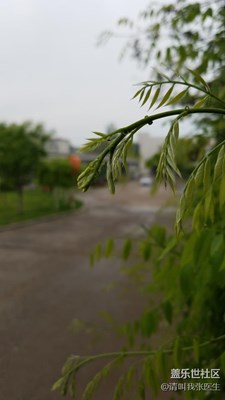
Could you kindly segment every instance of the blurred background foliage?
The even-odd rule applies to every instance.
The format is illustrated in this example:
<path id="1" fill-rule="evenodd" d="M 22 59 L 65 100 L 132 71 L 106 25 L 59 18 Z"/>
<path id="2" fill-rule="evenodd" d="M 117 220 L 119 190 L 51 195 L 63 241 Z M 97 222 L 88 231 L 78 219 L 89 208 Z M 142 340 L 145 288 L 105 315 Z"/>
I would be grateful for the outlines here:
<path id="1" fill-rule="evenodd" d="M 69 194 L 68 189 L 75 188 L 76 178 L 80 169 L 79 166 L 75 168 L 70 158 L 49 160 L 46 149 L 46 145 L 52 136 L 52 132 L 47 132 L 43 125 L 30 122 L 25 122 L 21 124 L 13 124 L 0 123 L 0 224 L 5 224 L 20 221 L 71 209 L 80 206 L 80 202 L 76 201 L 74 195 Z M 53 194 L 53 187 L 55 190 Z"/>
<path id="2" fill-rule="evenodd" d="M 126 372 L 122 372 L 114 393 L 114 399 L 134 398 L 135 394 L 140 399 L 155 398 L 160 398 L 160 384 L 171 368 L 220 369 L 220 391 L 179 392 L 180 398 L 195 399 L 223 399 L 225 394 L 225 216 L 225 193 L 224 182 L 225 166 L 224 143 L 225 135 L 224 131 L 225 125 L 223 116 L 209 116 L 199 119 L 192 128 L 191 136 L 178 140 L 175 157 L 185 179 L 201 164 L 202 157 L 209 154 L 210 162 L 203 164 L 204 172 L 197 184 L 191 190 L 189 181 L 189 212 L 180 237 L 171 232 L 172 223 L 167 221 L 163 224 L 147 227 L 141 238 L 126 238 L 122 244 L 110 241 L 97 246 L 91 254 L 92 265 L 102 257 L 121 256 L 124 263 L 123 272 L 136 282 L 137 289 L 146 295 L 146 303 L 142 314 L 138 320 L 118 326 L 115 331 L 122 333 L 126 340 L 124 348 L 115 355 L 115 360 L 120 355 L 123 360 L 129 358 L 133 349 L 137 350 L 135 354 L 138 360 L 134 361 L 131 356 Z M 205 1 L 178 0 L 178 2 L 152 3 L 141 12 L 136 21 L 132 21 L 125 17 L 121 18 L 115 32 L 104 32 L 100 38 L 100 44 L 114 37 L 126 36 L 123 56 L 129 56 L 141 66 L 149 70 L 150 66 L 160 70 L 160 65 L 174 75 L 180 74 L 189 80 L 189 68 L 204 76 L 212 91 L 222 100 L 225 96 L 224 59 L 225 42 L 224 37 L 225 15 L 224 1 L 218 0 L 212 3 Z M 67 362 L 61 378 L 55 385 L 64 394 L 71 388 L 80 367 L 96 358 L 80 357 Z M 107 365 L 89 383 L 84 395 L 85 400 L 91 398 L 100 381 L 108 375 Z M 199 94 L 191 94 L 180 104 L 191 106 L 199 99 Z M 209 152 L 217 143 L 221 143 L 221 154 L 213 158 Z M 159 157 L 158 153 L 146 163 L 149 168 L 155 170 Z M 159 77 L 158 72 L 150 68 L 151 79 Z M 135 388 L 129 384 L 132 380 L 132 367 L 135 375 Z M 220 106 L 215 99 L 214 107 Z M 208 383 L 216 382 L 209 377 Z M 215 178 L 219 168 L 219 179 Z M 205 382 L 203 377 L 197 382 Z M 111 328 L 117 324 L 113 321 Z M 188 207 L 187 200 L 184 207 Z"/>

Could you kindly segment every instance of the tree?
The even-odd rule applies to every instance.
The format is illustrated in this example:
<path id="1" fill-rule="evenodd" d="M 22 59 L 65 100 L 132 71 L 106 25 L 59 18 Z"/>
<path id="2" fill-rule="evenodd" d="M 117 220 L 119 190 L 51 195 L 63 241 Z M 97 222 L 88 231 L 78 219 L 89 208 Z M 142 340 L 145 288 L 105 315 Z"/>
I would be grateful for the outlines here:
<path id="1" fill-rule="evenodd" d="M 133 59 L 143 66 L 162 63 L 166 64 L 167 68 L 172 70 L 177 69 L 183 73 L 183 67 L 197 69 L 201 73 L 210 73 L 213 78 L 220 77 L 220 85 L 222 77 L 222 69 L 224 65 L 224 60 L 223 56 L 225 48 L 224 39 L 224 31 L 225 19 L 224 4 L 223 0 L 217 0 L 212 4 L 206 1 L 178 0 L 175 4 L 173 1 L 163 5 L 159 3 L 150 3 L 146 9 L 140 12 L 136 20 L 132 20 L 126 17 L 121 18 L 118 22 L 119 28 L 123 30 L 122 36 L 126 41 L 124 52 L 125 56 L 128 52 Z M 104 42 L 113 37 L 120 37 L 120 30 L 114 32 L 110 31 L 106 31 L 101 34 L 99 41 L 100 43 Z"/>
<path id="2" fill-rule="evenodd" d="M 46 160 L 41 163 L 38 174 L 38 180 L 41 185 L 50 190 L 54 192 L 56 201 L 56 208 L 59 208 L 60 206 L 64 206 L 68 207 L 68 199 L 65 199 L 65 190 L 70 188 L 75 187 L 77 175 L 79 171 L 77 164 L 75 169 L 71 162 L 71 159 L 53 159 L 51 160 Z"/>
<path id="3" fill-rule="evenodd" d="M 18 193 L 18 212 L 23 213 L 23 193 L 25 185 L 29 184 L 35 176 L 41 161 L 45 154 L 45 149 L 44 147 L 49 135 L 44 129 L 44 127 L 40 124 L 35 125 L 30 122 L 26 122 L 22 124 L 10 124 L 0 123 L 0 177 L 2 185 L 6 185 Z"/>
<path id="4" fill-rule="evenodd" d="M 104 32 L 100 37 L 100 43 L 105 43 L 109 38 L 116 37 L 120 37 L 120 31 L 122 28 L 122 36 L 126 41 L 122 54 L 125 56 L 130 55 L 132 60 L 136 61 L 140 65 L 146 67 L 150 65 L 154 68 L 157 64 L 157 69 L 151 68 L 149 77 L 158 79 L 158 73 L 160 64 L 166 67 L 170 74 L 173 70 L 176 76 L 176 70 L 188 79 L 190 76 L 188 68 L 196 70 L 201 74 L 205 74 L 210 87 L 213 87 L 213 92 L 218 96 L 223 97 L 225 93 L 225 79 L 224 74 L 225 60 L 224 56 L 225 50 L 224 30 L 225 22 L 224 0 L 217 0 L 212 4 L 207 1 L 180 0 L 175 2 L 169 2 L 163 5 L 159 3 L 150 3 L 148 7 L 140 13 L 134 21 L 126 17 L 122 18 L 118 21 L 119 29 L 114 32 L 108 31 Z M 224 139 L 225 122 L 216 116 L 205 116 L 198 126 L 204 134 L 206 131 L 214 135 L 218 142 Z M 193 97 L 193 92 L 188 94 Z"/>

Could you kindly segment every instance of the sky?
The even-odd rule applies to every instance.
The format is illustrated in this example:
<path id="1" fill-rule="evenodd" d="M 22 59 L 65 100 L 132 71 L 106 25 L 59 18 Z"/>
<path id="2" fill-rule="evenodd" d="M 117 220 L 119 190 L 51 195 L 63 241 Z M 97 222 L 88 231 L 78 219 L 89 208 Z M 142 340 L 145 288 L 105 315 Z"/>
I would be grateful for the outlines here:
<path id="1" fill-rule="evenodd" d="M 136 64 L 127 58 L 119 63 L 119 56 L 123 46 L 121 39 L 113 39 L 106 45 L 100 47 L 96 45 L 100 33 L 105 30 L 113 29 L 118 19 L 124 16 L 133 17 L 148 5 L 149 0 L 84 0 L 80 1 L 72 0 L 0 0 L 0 109 L 1 121 L 14 122 L 22 122 L 26 120 L 43 123 L 47 130 L 55 130 L 57 137 L 67 138 L 76 146 L 82 145 L 87 137 L 91 137 L 93 131 L 105 132 L 108 125 L 113 123 L 116 128 L 127 125 L 144 116 L 147 111 L 140 108 L 135 100 L 131 101 L 131 97 L 135 92 L 134 84 L 144 80 L 149 76 L 149 71 L 138 68 Z M 153 135 L 163 134 L 154 127 Z"/>

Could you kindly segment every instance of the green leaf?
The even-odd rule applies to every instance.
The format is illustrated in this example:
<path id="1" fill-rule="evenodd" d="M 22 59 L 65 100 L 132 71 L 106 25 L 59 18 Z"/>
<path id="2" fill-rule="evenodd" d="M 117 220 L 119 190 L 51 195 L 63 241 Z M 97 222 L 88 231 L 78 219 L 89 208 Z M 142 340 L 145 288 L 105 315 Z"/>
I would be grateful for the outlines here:
<path id="1" fill-rule="evenodd" d="M 106 243 L 105 254 L 106 258 L 108 258 L 112 255 L 114 247 L 114 240 L 112 239 L 108 239 Z"/>
<path id="2" fill-rule="evenodd" d="M 170 186 L 174 193 L 175 193 L 175 185 L 176 181 L 174 173 L 174 169 L 170 168 L 168 164 L 167 164 L 165 172 L 165 180 L 167 184 L 168 182 Z"/>
<path id="3" fill-rule="evenodd" d="M 210 189 L 205 196 L 204 208 L 205 214 L 205 220 L 210 219 L 213 223 L 214 217 L 214 213 L 213 198 L 213 194 L 211 189 Z"/>
<path id="4" fill-rule="evenodd" d="M 51 389 L 52 391 L 57 390 L 62 388 L 63 385 L 64 387 L 65 379 L 66 378 L 62 377 L 59 379 L 53 384 Z"/>
<path id="5" fill-rule="evenodd" d="M 155 370 L 153 369 L 152 362 L 153 364 L 152 359 L 149 359 L 145 362 L 144 367 L 144 373 L 146 382 L 150 387 L 152 391 L 154 396 L 156 396 L 157 395 L 159 390 L 158 385 L 158 380 L 156 376 Z"/>
<path id="6" fill-rule="evenodd" d="M 148 337 L 149 337 L 156 331 L 158 324 L 158 318 L 155 312 L 153 311 L 146 311 L 143 315 L 141 319 L 141 328 L 142 334 Z"/>
<path id="7" fill-rule="evenodd" d="M 223 164 L 225 157 L 224 145 L 223 145 L 220 150 L 217 157 L 216 163 L 214 169 L 214 177 L 213 175 L 214 183 L 219 177 L 220 179 L 223 172 Z"/>
<path id="8" fill-rule="evenodd" d="M 159 225 L 153 225 L 150 230 L 149 235 L 150 237 L 154 239 L 159 246 L 163 247 L 165 244 L 166 236 L 166 232 L 165 228 Z"/>
<path id="9" fill-rule="evenodd" d="M 130 389 L 132 385 L 134 378 L 135 370 L 134 366 L 130 366 L 126 374 L 125 381 L 125 389 L 127 393 Z"/>
<path id="10" fill-rule="evenodd" d="M 224 245 L 224 240 L 223 233 L 219 233 L 221 234 L 217 234 L 213 239 L 211 243 L 210 250 L 210 256 L 214 257 L 218 253 L 223 253 Z"/>
<path id="11" fill-rule="evenodd" d="M 123 393 L 124 393 L 125 377 L 123 374 L 119 379 L 115 388 L 113 399 L 114 400 L 122 400 Z"/>
<path id="12" fill-rule="evenodd" d="M 179 93 L 171 100 L 166 104 L 166 106 L 175 104 L 176 103 L 182 99 L 186 94 L 188 91 L 188 89 L 184 89 L 186 90 L 183 90 Z"/>
<path id="13" fill-rule="evenodd" d="M 141 400 L 145 400 L 146 398 L 146 396 L 145 383 L 143 379 L 141 379 L 138 384 L 138 390 L 139 396 Z"/>
<path id="14" fill-rule="evenodd" d="M 193 290 L 193 275 L 192 277 L 193 272 L 191 266 L 192 265 L 184 265 L 181 270 L 180 275 L 180 286 L 182 293 L 186 299 L 190 298 L 191 295 Z"/>
<path id="15" fill-rule="evenodd" d="M 166 302 L 162 303 L 162 308 L 166 319 L 169 324 L 173 323 L 172 322 L 173 316 L 173 309 L 172 305 L 170 301 L 164 301 Z"/>
<path id="16" fill-rule="evenodd" d="M 197 169 L 196 174 L 195 172 L 194 178 L 196 185 L 197 186 L 198 186 L 203 184 L 204 174 L 204 163 L 201 163 Z"/>
<path id="17" fill-rule="evenodd" d="M 153 106 L 156 102 L 159 96 L 161 88 L 161 84 L 156 90 L 151 103 L 149 109 L 153 107 Z"/>
<path id="18" fill-rule="evenodd" d="M 173 125 L 173 131 L 176 141 L 178 140 L 179 134 L 179 124 L 177 120 L 176 120 L 174 124 Z"/>
<path id="19" fill-rule="evenodd" d="M 208 85 L 199 73 L 195 70 L 188 69 L 191 74 L 195 77 L 196 81 L 202 84 L 203 84 L 203 86 L 207 89 L 209 89 Z"/>
<path id="20" fill-rule="evenodd" d="M 115 187 L 113 174 L 112 169 L 112 163 L 110 159 L 107 163 L 107 171 L 106 176 L 109 189 L 112 194 L 116 193 L 115 192 Z"/>
<path id="21" fill-rule="evenodd" d="M 212 17 L 213 13 L 212 9 L 210 6 L 202 15 L 202 21 L 204 22 L 207 17 Z"/>
<path id="22" fill-rule="evenodd" d="M 161 260 L 177 246 L 177 239 L 174 235 L 169 241 L 164 249 L 160 255 L 158 259 L 159 261 Z"/>
<path id="23" fill-rule="evenodd" d="M 151 246 L 150 242 L 144 242 L 142 246 L 141 252 L 142 250 L 142 256 L 145 262 L 146 260 L 146 263 L 149 259 L 151 255 Z"/>
<path id="24" fill-rule="evenodd" d="M 192 227 L 196 232 L 200 232 L 201 229 L 204 221 L 203 211 L 204 211 L 203 207 L 201 202 L 199 202 L 197 206 L 195 208 L 193 213 L 192 222 Z"/>
<path id="25" fill-rule="evenodd" d="M 129 150 L 131 147 L 133 142 L 133 138 L 130 138 L 126 143 L 124 146 L 122 154 L 122 162 L 124 166 L 126 171 L 128 171 L 127 159 L 127 155 L 129 151 Z"/>
<path id="26" fill-rule="evenodd" d="M 94 134 L 103 138 L 106 138 L 107 134 L 99 132 L 93 131 Z"/>
<path id="27" fill-rule="evenodd" d="M 210 158 L 207 158 L 205 163 L 204 164 L 204 174 L 203 183 L 205 193 L 210 187 L 211 183 L 211 162 Z"/>
<path id="28" fill-rule="evenodd" d="M 184 248 L 182 252 L 180 263 L 182 265 L 193 264 L 194 250 L 196 242 L 196 234 L 194 233 L 185 241 L 185 244 Z"/>
<path id="29" fill-rule="evenodd" d="M 127 260 L 130 255 L 132 248 L 132 241 L 130 239 L 126 239 L 124 242 L 123 247 L 122 256 L 124 260 Z"/>
<path id="30" fill-rule="evenodd" d="M 62 373 L 64 375 L 66 375 L 75 369 L 75 365 L 80 361 L 81 357 L 77 356 L 70 356 L 66 361 L 64 365 L 63 364 Z"/>
<path id="31" fill-rule="evenodd" d="M 137 97 L 144 89 L 145 88 L 142 88 L 140 89 L 136 92 L 132 98 L 133 99 Z"/>
<path id="32" fill-rule="evenodd" d="M 94 377 L 87 385 L 82 395 L 82 400 L 90 400 L 92 399 L 94 394 L 98 387 L 103 377 L 102 371 L 99 371 Z"/>
<path id="33" fill-rule="evenodd" d="M 175 85 L 173 84 L 166 93 L 157 107 L 157 109 L 164 105 L 170 97 L 174 88 Z"/>
<path id="34" fill-rule="evenodd" d="M 225 178 L 223 175 L 223 177 L 220 184 L 219 193 L 219 199 L 220 209 L 222 212 L 223 208 L 223 207 L 225 203 Z"/>
<path id="35" fill-rule="evenodd" d="M 146 87 L 145 86 L 142 90 L 141 94 L 140 95 L 139 101 L 140 103 L 144 95 Z"/>
<path id="36" fill-rule="evenodd" d="M 200 108 L 205 104 L 209 97 L 210 96 L 205 96 L 204 98 L 200 100 L 196 103 L 194 104 L 193 108 L 196 109 Z"/>
<path id="37" fill-rule="evenodd" d="M 169 369 L 167 363 L 166 355 L 164 351 L 158 351 L 156 355 L 156 366 L 158 374 L 163 380 L 167 380 L 168 378 L 168 373 Z"/>
<path id="38" fill-rule="evenodd" d="M 175 156 L 176 155 L 172 156 L 173 152 L 172 154 L 172 148 L 168 146 L 167 153 L 167 157 L 166 161 L 168 165 L 173 171 L 174 172 L 180 177 L 181 177 L 181 174 L 175 162 Z M 167 167 L 166 168 L 167 170 Z"/>
<path id="39" fill-rule="evenodd" d="M 147 102 L 150 96 L 152 89 L 152 87 L 150 87 L 146 94 L 146 95 L 141 105 L 142 106 Z"/>
<path id="40" fill-rule="evenodd" d="M 192 207 L 193 203 L 195 187 L 195 181 L 193 176 L 191 176 L 188 181 L 185 190 L 185 206 L 187 211 Z"/>
<path id="41" fill-rule="evenodd" d="M 75 378 L 73 378 L 70 384 L 70 388 L 69 388 L 70 390 L 69 391 L 72 398 L 73 399 L 75 400 L 76 399 L 77 387 Z"/>
<path id="42" fill-rule="evenodd" d="M 87 152 L 92 151 L 96 149 L 104 143 L 105 143 L 106 139 L 106 136 L 104 139 L 92 138 L 88 139 L 88 143 L 84 144 L 79 150 L 81 152 Z"/>

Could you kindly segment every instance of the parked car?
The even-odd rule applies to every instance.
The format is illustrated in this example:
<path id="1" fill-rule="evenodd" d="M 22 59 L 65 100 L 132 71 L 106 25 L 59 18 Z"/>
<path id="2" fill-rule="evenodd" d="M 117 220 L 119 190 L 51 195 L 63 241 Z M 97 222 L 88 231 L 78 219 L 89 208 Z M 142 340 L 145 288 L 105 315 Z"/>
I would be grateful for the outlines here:
<path id="1" fill-rule="evenodd" d="M 149 176 L 144 176 L 140 178 L 139 182 L 141 186 L 148 186 L 148 187 L 152 185 L 153 181 L 153 179 Z"/>

